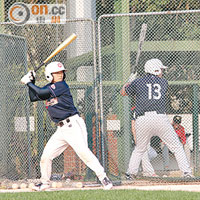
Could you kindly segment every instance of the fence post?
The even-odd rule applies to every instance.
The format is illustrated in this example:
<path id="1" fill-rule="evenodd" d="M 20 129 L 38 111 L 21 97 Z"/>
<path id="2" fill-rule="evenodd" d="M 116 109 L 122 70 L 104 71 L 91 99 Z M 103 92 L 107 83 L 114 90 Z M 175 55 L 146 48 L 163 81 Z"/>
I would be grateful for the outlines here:
<path id="1" fill-rule="evenodd" d="M 194 84 L 193 87 L 193 111 L 192 109 L 193 117 L 193 152 L 194 152 L 193 156 L 194 168 L 194 172 L 197 173 L 199 168 L 199 129 L 198 125 L 199 117 L 198 118 L 199 112 L 198 100 L 199 92 L 199 86 L 196 84 Z"/>

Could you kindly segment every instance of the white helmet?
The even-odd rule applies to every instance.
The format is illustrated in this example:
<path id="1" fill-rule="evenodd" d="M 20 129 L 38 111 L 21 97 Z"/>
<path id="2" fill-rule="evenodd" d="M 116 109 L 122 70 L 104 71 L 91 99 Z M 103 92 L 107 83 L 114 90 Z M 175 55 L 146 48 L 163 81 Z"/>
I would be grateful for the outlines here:
<path id="1" fill-rule="evenodd" d="M 66 71 L 66 68 L 65 70 L 64 65 L 60 62 L 55 62 L 57 61 L 53 62 L 52 62 L 47 65 L 45 69 L 45 75 L 46 79 L 50 82 L 52 82 L 53 78 L 52 73 L 62 71 Z"/>
<path id="2" fill-rule="evenodd" d="M 148 60 L 145 64 L 144 66 L 144 70 L 147 74 L 148 73 L 155 75 L 159 75 L 161 73 L 161 69 L 166 69 L 167 67 L 163 65 L 161 61 L 158 59 L 150 59 L 152 60 Z"/>

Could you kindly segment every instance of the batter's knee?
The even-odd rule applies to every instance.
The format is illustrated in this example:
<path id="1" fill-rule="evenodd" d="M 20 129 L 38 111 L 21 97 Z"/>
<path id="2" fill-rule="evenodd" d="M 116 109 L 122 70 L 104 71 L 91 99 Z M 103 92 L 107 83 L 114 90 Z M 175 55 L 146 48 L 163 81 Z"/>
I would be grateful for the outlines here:
<path id="1" fill-rule="evenodd" d="M 147 151 L 147 147 L 141 148 L 137 148 L 137 145 L 134 151 L 138 153 L 139 154 L 143 154 Z"/>
<path id="2" fill-rule="evenodd" d="M 51 155 L 42 155 L 40 162 L 40 163 L 44 163 L 54 160 L 49 156 Z"/>

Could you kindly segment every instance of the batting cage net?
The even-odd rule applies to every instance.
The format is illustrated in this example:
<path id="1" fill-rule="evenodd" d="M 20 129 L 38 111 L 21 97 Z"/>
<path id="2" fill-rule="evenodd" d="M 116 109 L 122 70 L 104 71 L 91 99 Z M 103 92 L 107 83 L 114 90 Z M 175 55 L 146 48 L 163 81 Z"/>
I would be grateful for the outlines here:
<path id="1" fill-rule="evenodd" d="M 88 134 L 88 146 L 101 162 L 109 176 L 114 181 L 125 180 L 125 176 L 133 149 L 135 145 L 131 130 L 131 123 L 134 112 L 135 100 L 128 97 L 121 97 L 120 91 L 130 75 L 137 72 L 137 77 L 142 77 L 144 73 L 144 63 L 151 58 L 158 58 L 169 68 L 164 71 L 164 76 L 169 82 L 169 89 L 167 95 L 167 114 L 171 123 L 178 120 L 185 131 L 185 135 L 179 137 L 195 177 L 199 177 L 199 96 L 200 54 L 199 50 L 200 42 L 200 31 L 199 27 L 200 11 L 180 11 L 176 12 L 122 14 L 112 15 L 102 15 L 96 23 L 90 19 L 67 20 L 64 24 L 27 24 L 20 26 L 8 23 L 1 23 L 0 27 L 0 59 L 2 70 L 0 82 L 1 94 L 1 102 L 0 106 L 1 112 L 0 124 L 1 128 L 0 178 L 12 180 L 35 179 L 40 178 L 40 159 L 45 145 L 56 129 L 56 125 L 51 121 L 47 113 L 44 102 L 38 102 L 30 103 L 27 88 L 20 83 L 20 79 L 29 70 L 38 66 L 70 35 L 74 33 L 79 37 L 50 61 L 61 61 L 66 66 L 66 81 L 70 86 L 74 102 L 86 123 Z M 52 180 L 96 180 L 94 173 L 80 160 L 73 150 L 69 147 L 58 157 L 53 160 Z M 150 161 L 154 169 L 155 174 L 162 178 L 165 176 L 178 178 L 182 176 L 173 152 L 157 137 L 152 137 L 148 153 Z M 44 75 L 44 67 L 37 71 L 36 82 L 39 87 L 47 84 Z M 148 168 L 144 170 L 141 165 L 139 172 L 140 176 L 152 178 L 148 172 Z"/>
<path id="2" fill-rule="evenodd" d="M 1 101 L 1 147 L 0 178 L 14 180 L 40 177 L 40 159 L 45 145 L 57 127 L 50 119 L 45 108 L 45 102 L 30 103 L 28 92 L 27 88 L 20 83 L 20 79 L 28 70 L 36 68 L 41 63 L 54 51 L 57 46 L 73 33 L 79 35 L 77 39 L 50 61 L 58 61 L 62 62 L 67 70 L 66 77 L 66 81 L 70 87 L 74 102 L 85 121 L 88 131 L 88 136 L 89 146 L 97 156 L 96 143 L 96 138 L 98 121 L 97 112 L 97 87 L 94 83 L 96 80 L 96 56 L 94 28 L 94 22 L 89 19 L 81 19 L 79 20 L 68 20 L 65 24 L 33 25 L 18 26 L 11 24 L 2 23 L 0 39 L 1 43 L 1 54 L 0 54 L 2 70 L 1 79 L 1 90 L 2 94 Z M 66 151 L 53 161 L 53 168 L 52 179 L 59 179 L 62 177 L 73 179 L 94 178 L 93 174 L 86 167 L 84 163 L 80 160 L 70 146 Z M 44 74 L 44 67 L 37 71 L 36 80 L 37 86 L 43 86 L 47 84 Z"/>
<path id="3" fill-rule="evenodd" d="M 30 157 L 28 149 L 30 144 L 30 124 L 26 121 L 30 122 L 29 117 L 29 103 L 27 99 L 27 91 L 23 88 L 18 80 L 20 76 L 27 72 L 27 50 L 26 41 L 24 37 L 14 36 L 10 35 L 0 34 L 0 55 L 1 69 L 2 71 L 0 81 L 1 82 L 0 86 L 2 94 L 0 102 L 1 102 L 0 106 L 1 114 L 0 120 L 1 132 L 0 136 L 1 138 L 1 142 L 0 149 L 1 147 L 0 162 L 0 171 L 1 177 L 14 178 L 24 178 L 27 176 L 28 164 L 28 160 Z"/>
<path id="4" fill-rule="evenodd" d="M 164 76 L 169 82 L 169 88 L 167 96 L 167 106 L 166 110 L 170 121 L 172 123 L 183 146 L 191 167 L 195 175 L 199 175 L 199 105 L 198 101 L 199 97 L 199 75 L 200 71 L 199 32 L 199 24 L 200 14 L 198 10 L 193 12 L 149 13 L 105 15 L 101 16 L 98 21 L 99 29 L 99 69 L 101 74 L 100 85 L 101 129 L 105 142 L 102 139 L 105 156 L 105 165 L 110 173 L 117 177 L 123 177 L 127 170 L 131 155 L 135 145 L 131 128 L 131 123 L 135 108 L 135 98 L 121 97 L 120 92 L 122 87 L 128 80 L 131 73 L 137 73 L 137 77 L 142 77 L 144 74 L 144 65 L 147 60 L 154 58 L 160 59 L 169 68 L 164 71 Z M 148 149 L 149 158 L 154 169 L 154 171 L 144 167 L 141 163 L 140 172 L 141 176 L 155 175 L 164 176 L 181 176 L 173 151 L 172 153 L 159 137 L 156 136 L 151 138 L 151 145 Z M 181 122 L 176 128 L 172 119 L 177 115 Z M 149 133 L 143 132 L 144 135 Z"/>

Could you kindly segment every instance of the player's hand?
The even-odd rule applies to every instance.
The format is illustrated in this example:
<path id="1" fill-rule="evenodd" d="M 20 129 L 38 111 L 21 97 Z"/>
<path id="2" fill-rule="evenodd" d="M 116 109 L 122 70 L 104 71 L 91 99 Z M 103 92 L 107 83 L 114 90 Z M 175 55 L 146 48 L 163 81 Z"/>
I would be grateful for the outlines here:
<path id="1" fill-rule="evenodd" d="M 129 77 L 127 82 L 130 83 L 131 82 L 137 78 L 137 71 L 134 75 L 134 73 L 131 73 Z"/>
<path id="2" fill-rule="evenodd" d="M 33 71 L 29 71 L 26 75 L 22 77 L 21 82 L 21 83 L 25 84 L 29 84 L 27 83 L 34 81 L 35 77 L 35 72 Z"/>
<path id="3" fill-rule="evenodd" d="M 31 70 L 30 73 L 30 79 L 33 84 L 35 84 L 35 80 L 36 74 L 34 70 Z"/>

